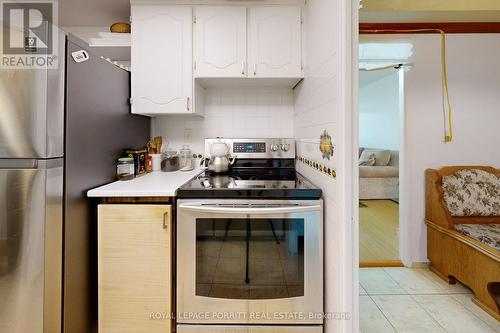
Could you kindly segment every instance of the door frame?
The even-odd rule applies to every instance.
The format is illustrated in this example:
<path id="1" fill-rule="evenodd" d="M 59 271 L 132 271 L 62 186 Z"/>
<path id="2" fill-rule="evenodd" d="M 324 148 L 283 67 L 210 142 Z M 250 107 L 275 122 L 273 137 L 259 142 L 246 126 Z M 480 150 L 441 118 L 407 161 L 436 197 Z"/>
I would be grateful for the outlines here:
<path id="1" fill-rule="evenodd" d="M 362 267 L 398 267 L 402 264 L 407 267 L 411 267 L 411 259 L 410 230 L 408 212 L 408 207 L 406 185 L 407 181 L 406 176 L 406 165 L 405 161 L 406 145 L 406 120 L 405 81 L 405 71 L 409 65 L 401 65 L 393 68 L 398 76 L 398 92 L 399 136 L 399 174 L 398 179 L 399 183 L 398 222 L 399 235 L 398 238 L 398 249 L 399 261 L 392 261 L 392 260 L 376 262 L 368 262 Z M 358 127 L 353 130 L 359 134 L 359 122 Z M 393 61 L 396 64 L 398 60 Z M 359 116 L 359 108 L 357 111 Z M 357 190 L 359 194 L 359 186 Z M 394 70 L 391 68 L 388 70 Z"/>
<path id="2" fill-rule="evenodd" d="M 406 148 L 406 118 L 405 69 L 408 68 L 404 65 L 399 67 L 399 105 L 400 127 L 399 169 L 399 256 L 401 261 L 405 267 L 409 267 L 412 265 L 411 256 L 411 237 L 410 233 L 409 216 L 408 194 L 407 185 L 408 181 L 407 177 Z"/>

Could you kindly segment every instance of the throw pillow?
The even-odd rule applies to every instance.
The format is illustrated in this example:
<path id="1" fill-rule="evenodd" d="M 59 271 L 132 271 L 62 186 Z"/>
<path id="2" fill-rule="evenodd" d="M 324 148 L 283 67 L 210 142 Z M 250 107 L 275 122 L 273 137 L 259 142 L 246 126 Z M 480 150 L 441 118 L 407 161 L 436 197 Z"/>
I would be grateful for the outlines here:
<path id="1" fill-rule="evenodd" d="M 362 153 L 364 149 L 363 147 L 359 147 L 358 156 L 358 158 L 360 158 Z"/>
<path id="2" fill-rule="evenodd" d="M 369 156 L 368 160 L 360 160 L 359 165 L 360 166 L 374 166 L 376 162 L 376 157 L 374 153 L 373 153 Z"/>
<path id="3" fill-rule="evenodd" d="M 390 150 L 367 149 L 366 149 L 362 152 L 360 159 L 361 160 L 368 160 L 371 154 L 375 154 L 376 159 L 375 164 L 375 166 L 387 166 L 389 163 L 391 156 Z"/>

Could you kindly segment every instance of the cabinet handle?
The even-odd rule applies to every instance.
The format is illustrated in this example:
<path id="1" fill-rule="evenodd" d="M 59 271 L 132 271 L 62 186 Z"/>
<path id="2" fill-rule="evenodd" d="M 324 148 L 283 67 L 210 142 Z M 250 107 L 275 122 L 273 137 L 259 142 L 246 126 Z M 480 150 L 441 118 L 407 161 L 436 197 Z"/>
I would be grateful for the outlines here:
<path id="1" fill-rule="evenodd" d="M 254 63 L 254 75 L 258 74 L 257 73 L 257 65 L 258 64 Z"/>
<path id="2" fill-rule="evenodd" d="M 167 219 L 168 217 L 168 212 L 165 212 L 163 215 L 163 229 L 167 229 L 168 227 Z"/>
<path id="3" fill-rule="evenodd" d="M 187 100 L 186 107 L 189 112 L 190 109 L 190 97 L 187 97 Z"/>
<path id="4" fill-rule="evenodd" d="M 242 61 L 242 75 L 246 74 L 245 73 L 245 61 Z"/>

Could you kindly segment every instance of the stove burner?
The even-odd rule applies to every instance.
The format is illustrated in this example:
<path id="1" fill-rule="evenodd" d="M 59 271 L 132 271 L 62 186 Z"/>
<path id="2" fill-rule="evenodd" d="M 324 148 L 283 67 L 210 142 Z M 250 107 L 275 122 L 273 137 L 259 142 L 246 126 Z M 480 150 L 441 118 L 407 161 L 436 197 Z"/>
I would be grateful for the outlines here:
<path id="1" fill-rule="evenodd" d="M 216 188 L 234 188 L 236 183 L 236 179 L 227 175 L 218 175 L 216 176 L 201 176 L 197 179 L 200 179 L 203 187 L 209 189 Z"/>

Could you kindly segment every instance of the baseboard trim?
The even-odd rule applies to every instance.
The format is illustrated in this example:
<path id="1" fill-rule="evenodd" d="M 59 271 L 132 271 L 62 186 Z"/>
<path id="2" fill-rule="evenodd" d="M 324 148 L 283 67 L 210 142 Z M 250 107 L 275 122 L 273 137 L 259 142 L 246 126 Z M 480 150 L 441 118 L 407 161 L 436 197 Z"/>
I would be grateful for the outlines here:
<path id="1" fill-rule="evenodd" d="M 384 267 L 404 267 L 403 263 L 401 261 L 397 260 L 395 261 L 387 261 L 367 262 L 360 262 L 359 265 L 360 268 L 365 268 Z"/>
<path id="2" fill-rule="evenodd" d="M 429 268 L 430 266 L 430 262 L 414 262 L 411 264 L 411 268 Z"/>

